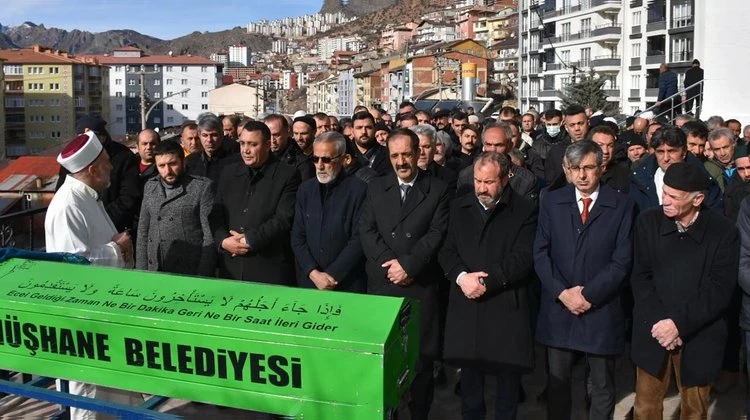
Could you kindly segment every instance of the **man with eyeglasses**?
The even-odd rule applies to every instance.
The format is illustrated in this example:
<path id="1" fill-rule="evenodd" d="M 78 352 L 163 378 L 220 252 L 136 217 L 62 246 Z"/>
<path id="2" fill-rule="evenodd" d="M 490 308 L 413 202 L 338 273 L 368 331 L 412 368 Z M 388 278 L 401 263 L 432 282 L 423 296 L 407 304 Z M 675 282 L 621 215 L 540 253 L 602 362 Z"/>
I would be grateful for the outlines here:
<path id="1" fill-rule="evenodd" d="M 271 132 L 263 122 L 251 121 L 245 124 L 239 138 L 241 160 L 234 160 L 225 167 L 221 174 L 216 197 L 214 232 L 215 242 L 220 246 L 219 277 L 270 284 L 291 285 L 294 281 L 294 261 L 289 242 L 289 237 L 294 216 L 295 198 L 300 181 L 300 174 L 294 167 L 279 161 L 271 152 Z"/>
<path id="2" fill-rule="evenodd" d="M 582 140 L 567 147 L 562 165 L 570 184 L 547 193 L 542 201 L 534 249 L 534 266 L 542 286 L 536 338 L 539 343 L 547 347 L 548 376 L 547 411 L 550 420 L 571 418 L 571 391 L 572 371 L 576 358 L 584 356 L 590 370 L 588 377 L 591 387 L 591 404 L 588 418 L 592 420 L 612 419 L 615 405 L 615 359 L 623 352 L 625 344 L 625 327 L 620 291 L 632 264 L 632 229 L 635 213 L 634 204 L 628 196 L 617 192 L 600 182 L 603 172 L 603 152 L 597 144 L 589 140 Z"/>
<path id="3" fill-rule="evenodd" d="M 124 145 L 112 139 L 106 129 L 106 122 L 101 117 L 90 115 L 77 120 L 76 129 L 77 133 L 82 134 L 92 130 L 101 142 L 103 148 L 109 156 L 110 162 L 113 168 L 110 174 L 110 182 L 104 193 L 100 197 L 108 214 L 112 220 L 118 232 L 133 228 L 135 219 L 139 212 L 142 194 L 140 184 L 137 155 L 133 153 Z M 62 186 L 69 172 L 61 165 L 56 191 Z"/>
<path id="4" fill-rule="evenodd" d="M 291 244 L 297 263 L 297 283 L 302 287 L 363 293 L 366 291 L 366 276 L 358 226 L 360 215 L 367 191 L 367 185 L 356 176 L 348 176 L 344 168 L 344 161 L 351 158 L 346 153 L 346 141 L 342 134 L 335 132 L 320 134 L 314 141 L 312 158 L 315 168 L 315 177 L 302 183 L 297 193 L 294 221 L 291 236 Z"/>

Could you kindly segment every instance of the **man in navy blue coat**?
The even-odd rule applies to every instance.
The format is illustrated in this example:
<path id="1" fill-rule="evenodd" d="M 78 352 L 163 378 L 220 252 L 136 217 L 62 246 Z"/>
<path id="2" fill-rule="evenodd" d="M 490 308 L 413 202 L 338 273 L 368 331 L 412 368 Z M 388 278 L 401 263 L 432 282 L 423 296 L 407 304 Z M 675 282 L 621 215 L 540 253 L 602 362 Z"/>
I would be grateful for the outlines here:
<path id="1" fill-rule="evenodd" d="M 350 157 L 346 154 L 346 141 L 342 134 L 335 132 L 327 132 L 314 139 L 312 160 L 315 167 L 315 177 L 302 183 L 297 193 L 294 221 L 291 236 L 291 243 L 297 263 L 298 284 L 303 287 L 313 287 L 323 290 L 339 290 L 362 293 L 366 291 L 366 276 L 358 226 L 361 209 L 367 193 L 367 185 L 356 176 L 348 176 L 343 169 L 345 159 Z"/>
<path id="2" fill-rule="evenodd" d="M 548 419 L 571 419 L 571 373 L 574 361 L 581 353 L 585 356 L 590 369 L 591 395 L 590 420 L 612 419 L 615 403 L 614 377 L 615 359 L 624 349 L 625 335 L 623 310 L 620 300 L 620 289 L 630 269 L 632 261 L 632 229 L 635 210 L 632 201 L 626 196 L 600 183 L 603 160 L 602 149 L 596 144 L 587 140 L 572 144 L 566 149 L 563 167 L 571 184 L 548 193 L 542 201 L 534 250 L 535 269 L 542 285 L 540 308 L 536 337 L 538 342 L 548 347 L 549 376 L 548 381 Z"/>
<path id="3" fill-rule="evenodd" d="M 681 98 L 678 96 L 671 97 L 677 94 L 678 90 L 678 79 L 676 74 L 670 70 L 667 64 L 663 63 L 660 67 L 660 75 L 658 79 L 658 94 L 657 101 L 655 105 L 659 107 L 659 113 L 670 112 L 665 116 L 670 119 L 670 120 L 681 113 Z"/>

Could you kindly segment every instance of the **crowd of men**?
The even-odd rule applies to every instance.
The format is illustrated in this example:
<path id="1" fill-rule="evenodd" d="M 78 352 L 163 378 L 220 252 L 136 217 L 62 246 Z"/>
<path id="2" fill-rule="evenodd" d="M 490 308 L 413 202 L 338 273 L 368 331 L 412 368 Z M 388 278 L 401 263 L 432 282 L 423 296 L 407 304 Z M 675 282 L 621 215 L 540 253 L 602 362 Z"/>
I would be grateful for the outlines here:
<path id="1" fill-rule="evenodd" d="M 420 302 L 420 358 L 407 401 L 413 419 L 428 419 L 440 363 L 459 367 L 462 418 L 485 419 L 484 383 L 487 376 L 496 381 L 495 419 L 515 419 L 524 394 L 520 376 L 535 369 L 535 344 L 545 347 L 546 397 L 548 419 L 571 419 L 572 366 L 582 357 L 586 364 L 586 398 L 590 420 L 612 419 L 615 406 L 615 361 L 632 341 L 631 358 L 636 366 L 635 419 L 662 419 L 662 403 L 673 372 L 681 395 L 682 418 L 706 418 L 712 383 L 722 371 L 739 371 L 740 351 L 750 324 L 750 205 L 744 198 L 750 194 L 750 126 L 712 116 L 706 123 L 684 114 L 666 122 L 647 112 L 627 119 L 622 130 L 616 121 L 581 106 L 522 113 L 511 107 L 501 108 L 498 121 L 461 110 L 420 111 L 406 101 L 395 116 L 359 105 L 350 119 L 300 112 L 291 117 L 272 113 L 259 121 L 207 114 L 183 126 L 178 140 L 163 140 L 150 128 L 138 134 L 136 155 L 109 137 L 103 120 L 87 116 L 78 124 L 80 134 L 57 156 L 64 173 L 45 220 L 47 251 L 75 252 L 101 265 L 319 289 L 413 298 Z M 73 384 L 74 392 L 130 403 L 134 394 L 85 384 Z"/>

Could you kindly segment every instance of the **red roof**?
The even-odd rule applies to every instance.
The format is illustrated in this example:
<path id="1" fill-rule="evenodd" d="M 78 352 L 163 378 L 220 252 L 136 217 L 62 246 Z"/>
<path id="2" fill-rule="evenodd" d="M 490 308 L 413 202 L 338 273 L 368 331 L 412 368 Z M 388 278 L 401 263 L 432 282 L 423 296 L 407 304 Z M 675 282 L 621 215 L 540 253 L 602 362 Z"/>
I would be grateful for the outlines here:
<path id="1" fill-rule="evenodd" d="M 233 76 L 229 75 L 225 75 L 221 78 L 223 79 L 223 84 L 225 85 L 232 84 L 234 83 L 234 79 Z"/>
<path id="2" fill-rule="evenodd" d="M 70 64 L 81 64 L 85 62 L 80 57 L 76 57 L 63 51 L 54 50 L 37 46 L 21 49 L 4 49 L 0 50 L 0 59 L 6 60 L 10 64 L 55 64 L 59 63 Z"/>
<path id="3" fill-rule="evenodd" d="M 126 46 L 122 47 L 114 49 L 114 51 L 142 51 L 141 49 L 136 47 L 130 46 Z"/>
<path id="4" fill-rule="evenodd" d="M 56 160 L 56 156 L 22 156 L 14 160 L 7 166 L 0 171 L 0 182 L 5 181 L 10 175 L 35 175 L 41 177 L 48 177 L 58 175 L 60 166 Z"/>
<path id="5" fill-rule="evenodd" d="M 109 55 L 96 55 L 94 56 L 101 64 L 110 65 L 122 64 L 121 65 L 135 64 L 139 65 L 144 64 L 175 65 L 220 65 L 220 63 L 215 62 L 203 57 L 198 56 L 180 55 L 144 55 L 140 57 L 116 57 Z"/>

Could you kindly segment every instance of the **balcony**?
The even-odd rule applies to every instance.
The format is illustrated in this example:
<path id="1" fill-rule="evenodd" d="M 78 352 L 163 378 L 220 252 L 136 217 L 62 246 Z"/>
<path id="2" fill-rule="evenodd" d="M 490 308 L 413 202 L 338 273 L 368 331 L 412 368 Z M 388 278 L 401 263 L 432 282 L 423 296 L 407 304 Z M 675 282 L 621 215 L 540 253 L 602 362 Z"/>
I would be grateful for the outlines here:
<path id="1" fill-rule="evenodd" d="M 608 67 L 615 66 L 619 67 L 622 61 L 620 56 L 610 55 L 603 56 L 596 56 L 591 62 L 591 67 Z"/>
<path id="2" fill-rule="evenodd" d="M 562 95 L 561 91 L 559 90 L 543 90 L 539 91 L 538 96 L 540 98 L 561 97 Z"/>
<path id="3" fill-rule="evenodd" d="M 630 3 L 630 7 L 632 8 L 641 7 L 643 3 L 643 0 L 631 0 Z"/>
<path id="4" fill-rule="evenodd" d="M 631 59 L 630 66 L 640 66 L 641 64 L 641 58 L 639 57 L 634 57 L 632 58 Z"/>
<path id="5" fill-rule="evenodd" d="M 647 23 L 646 30 L 648 32 L 663 30 L 667 29 L 666 28 L 666 20 L 665 16 L 660 18 L 662 19 Z"/>
<path id="6" fill-rule="evenodd" d="M 645 96 L 650 97 L 658 97 L 658 93 L 659 89 L 657 88 L 646 88 L 645 92 Z"/>
<path id="7" fill-rule="evenodd" d="M 631 27 L 631 35 L 640 34 L 641 32 L 641 26 L 639 25 L 635 25 Z"/>
<path id="8" fill-rule="evenodd" d="M 609 24 L 597 26 L 594 30 L 590 32 L 590 36 L 594 37 L 606 35 L 611 35 L 618 40 L 622 34 L 622 26 L 619 24 Z"/>
<path id="9" fill-rule="evenodd" d="M 616 89 L 604 89 L 604 93 L 609 97 L 619 97 L 620 95 L 620 90 L 615 88 Z"/>
<path id="10" fill-rule="evenodd" d="M 664 63 L 666 60 L 666 56 L 662 53 L 663 54 L 647 55 L 646 59 L 646 63 L 647 65 L 660 64 Z"/>
<path id="11" fill-rule="evenodd" d="M 640 96 L 640 89 L 630 89 L 630 97 L 632 98 L 636 98 Z"/>
<path id="12" fill-rule="evenodd" d="M 671 63 L 688 62 L 692 61 L 693 57 L 693 52 L 691 51 L 676 51 L 671 54 Z"/>
<path id="13" fill-rule="evenodd" d="M 685 16 L 683 17 L 673 17 L 671 23 L 670 29 L 679 29 L 692 27 L 694 24 L 694 16 Z"/>
<path id="14" fill-rule="evenodd" d="M 546 63 L 546 71 L 553 71 L 560 70 L 563 68 L 563 64 L 561 63 Z"/>

